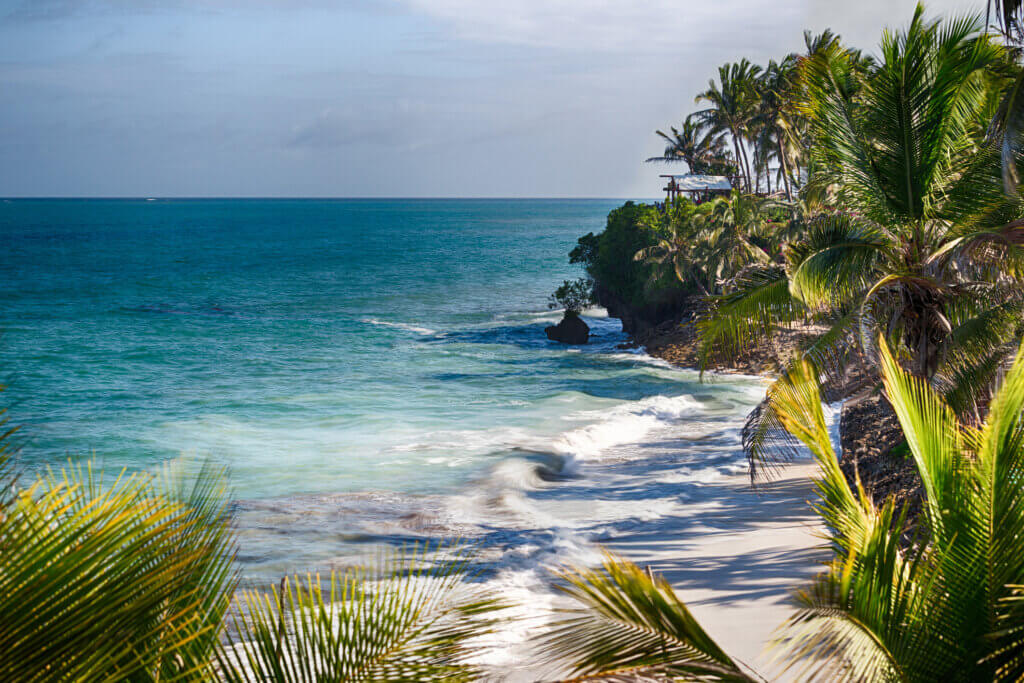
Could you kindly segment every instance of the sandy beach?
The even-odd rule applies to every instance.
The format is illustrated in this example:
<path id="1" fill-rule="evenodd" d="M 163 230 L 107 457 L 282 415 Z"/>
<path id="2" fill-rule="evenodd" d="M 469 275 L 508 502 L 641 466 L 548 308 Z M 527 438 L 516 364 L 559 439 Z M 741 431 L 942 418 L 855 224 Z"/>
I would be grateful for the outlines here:
<path id="1" fill-rule="evenodd" d="M 728 653 L 763 674 L 770 674 L 771 653 L 765 651 L 775 629 L 791 614 L 790 591 L 814 575 L 829 556 L 818 533 L 822 531 L 820 521 L 807 502 L 815 495 L 810 478 L 817 471 L 814 462 L 804 461 L 785 468 L 778 479 L 752 490 L 745 474 L 705 485 L 706 500 L 718 502 L 697 516 L 663 518 L 632 533 L 605 542 L 606 547 L 666 577 L 706 629 Z"/>

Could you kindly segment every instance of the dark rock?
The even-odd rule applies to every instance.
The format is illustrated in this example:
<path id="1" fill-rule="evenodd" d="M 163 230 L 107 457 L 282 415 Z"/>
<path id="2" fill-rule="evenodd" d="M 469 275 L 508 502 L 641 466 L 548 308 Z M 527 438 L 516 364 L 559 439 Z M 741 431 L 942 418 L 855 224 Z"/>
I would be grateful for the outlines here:
<path id="1" fill-rule="evenodd" d="M 589 327 L 578 315 L 568 314 L 556 325 L 547 327 L 545 330 L 547 337 L 551 340 L 567 344 L 576 345 L 587 344 L 589 337 Z"/>

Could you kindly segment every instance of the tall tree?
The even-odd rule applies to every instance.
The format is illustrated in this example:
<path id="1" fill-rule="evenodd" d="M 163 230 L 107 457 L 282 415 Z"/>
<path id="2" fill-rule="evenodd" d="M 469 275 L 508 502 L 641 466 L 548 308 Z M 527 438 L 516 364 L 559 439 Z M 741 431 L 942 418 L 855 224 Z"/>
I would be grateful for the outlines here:
<path id="1" fill-rule="evenodd" d="M 710 80 L 708 89 L 696 96 L 696 103 L 705 102 L 709 105 L 706 109 L 693 113 L 697 120 L 708 125 L 714 131 L 729 134 L 732 138 L 735 156 L 743 174 L 746 192 L 753 192 L 750 162 L 745 147 L 745 141 L 756 106 L 756 92 L 754 84 L 761 71 L 760 67 L 750 63 L 746 58 L 737 63 L 727 63 L 719 68 L 719 81 Z"/>
<path id="2" fill-rule="evenodd" d="M 670 134 L 657 129 L 656 134 L 667 143 L 662 156 L 647 158 L 646 162 L 655 162 L 659 161 L 674 162 L 678 161 L 685 162 L 691 173 L 702 174 L 723 170 L 732 163 L 723 138 L 723 134 L 697 121 L 691 114 L 684 121 L 681 128 L 670 127 Z"/>
<path id="3" fill-rule="evenodd" d="M 838 375 L 855 356 L 847 351 L 855 343 L 869 358 L 876 356 L 878 332 L 900 353 L 914 374 L 942 388 L 946 397 L 963 414 L 977 410 L 975 399 L 996 373 L 1007 342 L 1018 337 L 1024 301 L 1024 257 L 1019 246 L 1024 240 L 1020 204 L 1004 196 L 999 185 L 998 149 L 984 139 L 984 124 L 994 111 L 1003 81 L 1004 49 L 981 32 L 978 17 L 926 22 L 919 6 L 907 30 L 883 36 L 880 64 L 869 64 L 834 41 L 803 61 L 802 69 L 813 141 L 808 189 L 823 195 L 839 210 L 808 219 L 807 237 L 789 247 L 785 267 L 773 264 L 747 276 L 702 324 L 704 350 L 733 348 L 779 324 L 811 315 L 831 326 L 803 350 L 826 370 Z M 777 427 L 771 410 L 762 410 L 750 428 L 747 444 L 752 458 L 772 459 L 768 435 Z"/>
<path id="4" fill-rule="evenodd" d="M 795 133 L 798 127 L 796 120 L 795 97 L 797 71 L 796 67 L 797 59 L 796 55 L 789 55 L 779 63 L 772 59 L 762 74 L 758 84 L 759 104 L 755 119 L 757 125 L 760 129 L 760 143 L 766 163 L 774 153 L 780 164 L 780 176 L 784 187 L 787 200 L 792 200 L 792 190 L 790 180 L 789 158 L 793 156 Z M 776 149 L 771 150 L 772 143 Z"/>

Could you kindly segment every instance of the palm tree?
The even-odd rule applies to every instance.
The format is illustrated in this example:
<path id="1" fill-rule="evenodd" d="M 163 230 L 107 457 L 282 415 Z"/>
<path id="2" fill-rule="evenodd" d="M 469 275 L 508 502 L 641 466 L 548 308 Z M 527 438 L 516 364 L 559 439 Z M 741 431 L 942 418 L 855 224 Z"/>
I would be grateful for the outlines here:
<path id="1" fill-rule="evenodd" d="M 1024 148 L 1024 72 L 1016 63 L 1010 67 L 1016 70 L 1016 76 L 1011 84 L 1005 89 L 1002 102 L 991 123 L 991 137 L 1001 145 L 1004 191 L 1009 195 L 1014 196 L 1018 195 L 1021 177 L 1017 167 L 1022 148 Z M 997 16 L 1001 33 L 1008 46 L 1014 46 L 1018 51 L 1024 41 L 1024 3 L 1020 0 L 990 0 L 986 4 L 985 28 L 989 30 L 991 15 L 994 9 Z"/>
<path id="2" fill-rule="evenodd" d="M 699 239 L 704 255 L 704 268 L 718 285 L 731 278 L 749 263 L 768 264 L 771 259 L 767 249 L 771 240 L 765 229 L 765 217 L 762 211 L 764 201 L 750 195 L 745 195 L 733 189 L 728 197 L 718 197 L 705 205 L 704 210 L 694 217 L 699 233 Z"/>
<path id="3" fill-rule="evenodd" d="M 646 162 L 664 161 L 668 162 L 681 161 L 686 163 L 691 173 L 702 174 L 722 170 L 730 164 L 729 154 L 725 147 L 722 134 L 714 131 L 696 121 L 692 115 L 685 119 L 681 128 L 670 127 L 670 135 L 659 130 L 655 133 L 667 143 L 662 156 L 647 158 Z"/>
<path id="4" fill-rule="evenodd" d="M 642 219 L 642 226 L 658 238 L 656 243 L 637 251 L 633 259 L 654 266 L 647 287 L 654 287 L 664 276 L 665 266 L 671 265 L 673 273 L 682 282 L 691 281 L 704 296 L 710 296 L 714 283 L 709 281 L 702 253 L 698 244 L 700 231 L 697 213 L 706 210 L 687 201 L 682 201 L 666 207 L 666 211 L 649 214 Z"/>
<path id="5" fill-rule="evenodd" d="M 768 232 L 763 209 L 767 202 L 734 189 L 728 197 L 720 197 L 697 206 L 685 201 L 665 211 L 648 215 L 642 225 L 652 233 L 661 236 L 657 243 L 636 252 L 634 260 L 658 266 L 670 264 L 681 282 L 693 281 L 705 296 L 720 292 L 722 283 L 732 278 L 749 263 L 767 264 L 772 260 L 769 251 L 775 246 L 772 235 Z M 655 269 L 652 276 L 656 279 L 661 276 L 660 269 Z"/>
<path id="6" fill-rule="evenodd" d="M 744 146 L 744 142 L 756 102 L 754 83 L 760 72 L 760 68 L 744 59 L 737 63 L 725 64 L 719 68 L 719 82 L 709 81 L 709 88 L 697 96 L 695 102 L 706 102 L 711 106 L 692 115 L 719 134 L 729 133 L 732 138 L 735 156 L 744 178 L 746 192 L 752 192 L 752 180 L 750 164 Z"/>
<path id="7" fill-rule="evenodd" d="M 934 681 L 1019 680 L 1024 673 L 1024 345 L 1020 349 L 983 423 L 977 428 L 960 424 L 953 410 L 922 380 L 905 371 L 880 338 L 885 390 L 895 409 L 927 495 L 923 518 L 926 534 L 908 548 L 901 542 L 906 519 L 895 515 L 892 498 L 877 506 L 860 485 L 853 491 L 839 467 L 825 423 L 815 369 L 808 361 L 798 364 L 776 388 L 780 420 L 813 453 L 820 469 L 817 508 L 829 530 L 834 558 L 825 571 L 796 595 L 800 609 L 785 625 L 778 643 L 784 663 L 802 679 L 838 681 Z M 580 609 L 566 614 L 551 632 L 539 639 L 555 660 L 579 680 L 606 679 L 630 680 L 644 676 L 675 680 L 753 681 L 759 677 L 710 639 L 665 581 L 648 575 L 630 563 L 609 557 L 602 568 L 568 570 L 562 590 L 580 602 Z"/>
<path id="8" fill-rule="evenodd" d="M 986 4 L 985 26 L 986 30 L 991 24 L 991 16 L 994 11 L 998 19 L 1001 30 L 1008 41 L 1019 43 L 1024 41 L 1024 0 L 989 0 Z"/>
<path id="9" fill-rule="evenodd" d="M 762 74 L 758 87 L 760 98 L 755 121 L 760 133 L 757 147 L 762 151 L 766 166 L 773 153 L 780 163 L 780 176 L 785 189 L 786 200 L 791 200 L 792 196 L 789 160 L 794 154 L 794 143 L 798 134 L 797 114 L 794 107 L 797 69 L 796 71 L 797 56 L 789 55 L 780 62 L 772 60 Z"/>
<path id="10" fill-rule="evenodd" d="M 837 377 L 856 355 L 846 352 L 854 341 L 870 359 L 878 355 L 874 339 L 879 331 L 906 357 L 913 373 L 940 386 L 962 414 L 978 410 L 974 399 L 996 371 L 1007 343 L 1017 338 L 1019 314 L 1024 308 L 1020 247 L 1024 240 L 1019 204 L 1008 200 L 999 189 L 998 151 L 986 143 L 979 122 L 987 121 L 998 97 L 998 67 L 1004 59 L 1003 49 L 978 32 L 979 20 L 970 18 L 941 23 L 924 21 L 920 6 L 906 32 L 886 35 L 881 46 L 883 62 L 865 69 L 855 54 L 832 43 L 802 63 L 814 141 L 808 191 L 824 195 L 840 210 L 808 218 L 806 238 L 788 246 L 786 266 L 767 265 L 720 303 L 703 323 L 703 349 L 735 349 L 779 324 L 812 316 L 830 327 L 803 351 Z M 771 449 L 761 447 L 778 425 L 769 409 L 758 413 L 748 444 L 752 458 L 772 459 Z"/>

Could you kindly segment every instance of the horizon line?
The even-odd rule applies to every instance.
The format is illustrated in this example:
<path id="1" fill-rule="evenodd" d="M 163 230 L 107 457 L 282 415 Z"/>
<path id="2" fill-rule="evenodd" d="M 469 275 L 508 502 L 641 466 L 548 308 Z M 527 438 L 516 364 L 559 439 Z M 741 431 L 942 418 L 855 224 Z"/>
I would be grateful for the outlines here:
<path id="1" fill-rule="evenodd" d="M 656 197 L 596 196 L 328 196 L 246 195 L 80 195 L 22 195 L 20 196 L 0 196 L 0 201 L 45 200 L 317 200 L 322 201 L 337 200 L 461 200 L 602 200 L 658 199 Z"/>

